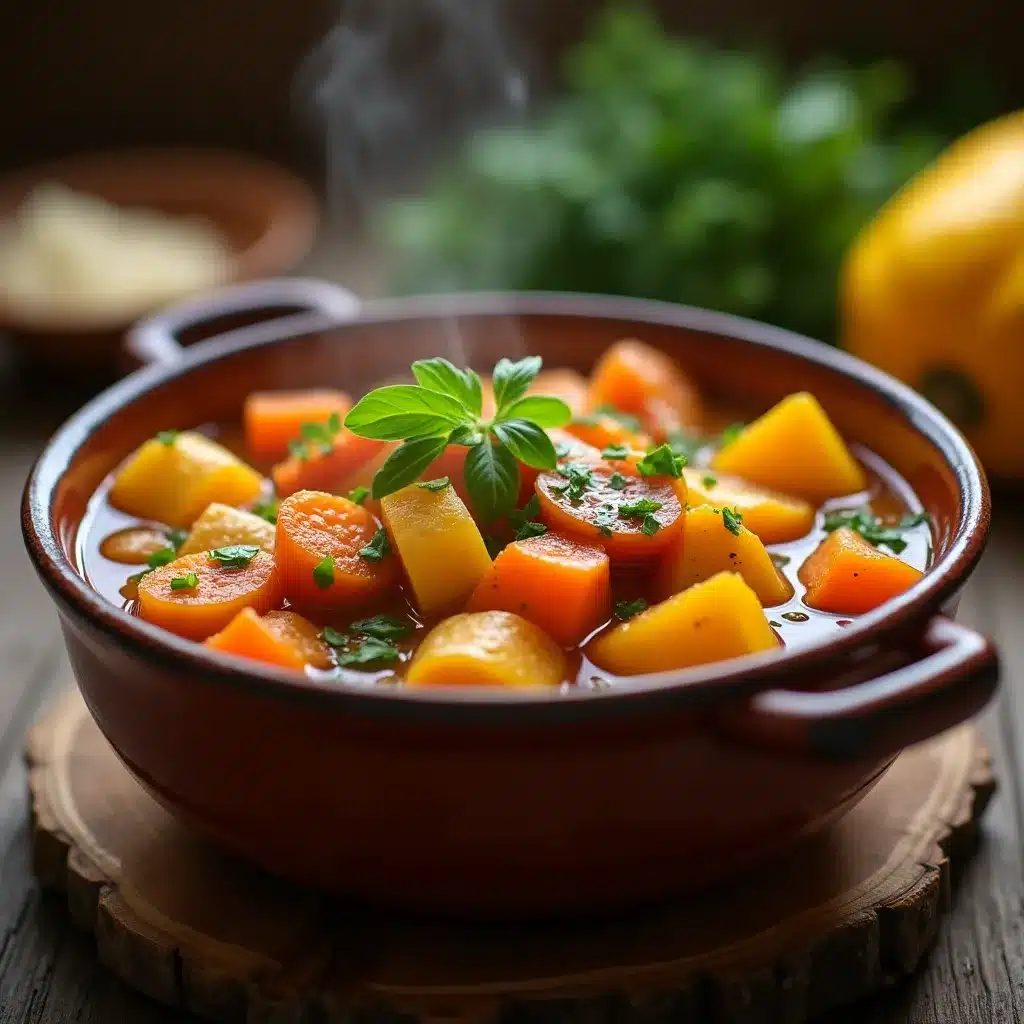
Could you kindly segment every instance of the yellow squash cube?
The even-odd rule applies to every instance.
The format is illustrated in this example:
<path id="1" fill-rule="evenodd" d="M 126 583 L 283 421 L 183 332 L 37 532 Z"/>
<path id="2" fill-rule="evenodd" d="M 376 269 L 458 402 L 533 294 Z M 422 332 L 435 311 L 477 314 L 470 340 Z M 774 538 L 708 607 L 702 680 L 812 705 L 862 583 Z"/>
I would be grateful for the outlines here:
<path id="1" fill-rule="evenodd" d="M 233 545 L 253 545 L 271 553 L 274 548 L 275 526 L 251 512 L 215 502 L 209 505 L 195 521 L 187 538 L 178 551 L 179 555 L 212 550 Z"/>
<path id="2" fill-rule="evenodd" d="M 228 505 L 247 505 L 258 499 L 262 492 L 264 482 L 262 476 L 223 446 L 196 432 L 170 433 L 164 438 L 155 438 L 143 444 L 118 471 L 109 498 L 112 505 L 126 514 L 180 528 L 188 528 L 212 501 Z"/>
<path id="3" fill-rule="evenodd" d="M 842 438 L 815 397 L 806 391 L 789 396 L 743 429 L 735 439 L 715 454 L 712 464 L 715 470 L 740 477 L 754 484 L 801 497 L 818 504 L 828 498 L 855 493 L 864 489 L 867 483 L 863 470 L 853 457 Z"/>
<path id="4" fill-rule="evenodd" d="M 462 608 L 492 564 L 480 532 L 469 511 L 451 485 L 437 492 L 413 484 L 381 499 L 382 518 L 400 558 L 421 612 L 429 617 L 442 615 Z"/>
<path id="5" fill-rule="evenodd" d="M 540 628 L 519 616 L 504 610 L 459 614 L 444 620 L 430 632 L 417 649 L 406 676 L 408 685 L 478 685 L 520 687 L 554 686 L 565 680 L 568 667 L 565 654 Z"/>
<path id="6" fill-rule="evenodd" d="M 780 543 L 801 538 L 810 532 L 814 523 L 814 509 L 808 502 L 750 484 L 739 478 L 687 466 L 683 471 L 687 486 L 689 505 L 696 506 L 707 505 L 730 508 L 742 515 L 744 525 L 765 544 Z"/>
<path id="7" fill-rule="evenodd" d="M 792 587 L 776 567 L 761 540 L 743 525 L 739 525 L 722 510 L 708 505 L 703 505 L 687 510 L 682 539 L 671 547 L 661 562 L 658 592 L 668 597 L 723 572 L 739 573 L 764 606 L 782 604 L 792 596 Z M 737 533 L 729 528 L 730 522 Z"/>
<path id="8" fill-rule="evenodd" d="M 617 675 L 633 675 L 686 668 L 776 648 L 778 643 L 756 595 L 738 574 L 725 572 L 717 575 L 652 607 L 597 637 L 588 647 L 587 655 L 599 667 Z"/>

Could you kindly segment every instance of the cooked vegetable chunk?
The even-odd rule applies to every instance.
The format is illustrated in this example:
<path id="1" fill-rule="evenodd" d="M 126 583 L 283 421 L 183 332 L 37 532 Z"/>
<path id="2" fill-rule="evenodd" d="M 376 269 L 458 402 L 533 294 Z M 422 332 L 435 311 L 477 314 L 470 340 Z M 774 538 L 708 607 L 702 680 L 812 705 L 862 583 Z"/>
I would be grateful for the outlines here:
<path id="1" fill-rule="evenodd" d="M 611 617 L 611 586 L 609 557 L 601 547 L 576 541 L 552 532 L 511 543 L 498 555 L 486 576 L 480 581 L 467 606 L 469 611 L 502 610 L 513 612 L 531 621 L 563 646 L 575 647 Z"/>
<path id="2" fill-rule="evenodd" d="M 566 403 L 574 415 L 582 414 L 588 403 L 588 384 L 586 378 L 572 369 L 557 369 L 543 370 L 534 378 L 527 390 L 527 395 L 542 395 L 559 398 Z"/>
<path id="3" fill-rule="evenodd" d="M 211 550 L 232 545 L 254 545 L 266 551 L 273 551 L 275 530 L 273 525 L 255 514 L 220 503 L 216 502 L 210 504 L 193 524 L 187 538 L 179 549 L 179 555 Z"/>
<path id="4" fill-rule="evenodd" d="M 539 474 L 536 484 L 543 522 L 553 531 L 603 547 L 613 561 L 641 561 L 663 552 L 682 532 L 686 496 L 685 481 L 666 477 L 643 477 L 635 473 L 626 474 L 615 471 L 611 466 L 568 461 L 560 472 Z"/>
<path id="5" fill-rule="evenodd" d="M 283 594 L 296 604 L 307 607 L 344 607 L 363 603 L 386 592 L 398 580 L 399 566 L 394 554 L 390 552 L 386 535 L 368 510 L 343 497 L 315 491 L 300 491 L 282 501 L 278 511 L 275 541 L 275 553 Z"/>
<path id="6" fill-rule="evenodd" d="M 144 443 L 118 472 L 109 494 L 110 504 L 127 514 L 186 529 L 212 501 L 229 505 L 246 505 L 256 500 L 263 490 L 262 476 L 221 445 L 198 433 L 169 431 Z"/>
<path id="7" fill-rule="evenodd" d="M 462 606 L 491 567 L 491 560 L 480 532 L 465 504 L 451 485 L 440 490 L 432 490 L 413 484 L 384 497 L 381 502 L 382 515 L 414 593 L 418 607 L 425 616 L 442 615 Z"/>
<path id="8" fill-rule="evenodd" d="M 430 632 L 421 643 L 408 668 L 406 682 L 412 686 L 423 685 L 537 687 L 558 685 L 565 679 L 568 667 L 564 653 L 542 630 L 524 618 L 505 610 L 458 614 L 443 621 Z"/>
<path id="9" fill-rule="evenodd" d="M 798 575 L 807 588 L 804 600 L 811 607 L 824 611 L 842 614 L 860 614 L 871 610 L 906 590 L 921 578 L 922 572 L 898 558 L 879 551 L 852 529 L 844 526 L 832 532 L 802 565 Z"/>
<path id="10" fill-rule="evenodd" d="M 778 644 L 755 593 L 737 573 L 723 572 L 652 607 L 598 637 L 588 646 L 587 654 L 596 665 L 619 676 L 680 669 L 775 648 Z"/>
<path id="11" fill-rule="evenodd" d="M 253 547 L 239 547 L 221 551 L 189 554 L 146 574 L 138 583 L 138 608 L 140 616 L 147 621 L 190 639 L 203 640 L 222 629 L 244 608 L 249 607 L 258 613 L 268 612 L 279 603 L 281 597 L 273 557 Z"/>
<path id="12" fill-rule="evenodd" d="M 589 407 L 595 410 L 608 406 L 638 417 L 645 428 L 660 442 L 679 429 L 699 427 L 702 418 L 700 397 L 695 387 L 682 372 L 673 359 L 659 350 L 636 340 L 629 339 L 617 342 L 608 349 L 595 366 L 590 381 Z"/>
<path id="13" fill-rule="evenodd" d="M 864 473 L 816 398 L 806 391 L 789 396 L 741 431 L 739 435 L 714 455 L 713 464 L 715 470 L 738 476 L 752 483 L 804 498 L 817 504 L 831 497 L 855 493 L 864 489 L 867 481 Z"/>
<path id="14" fill-rule="evenodd" d="M 343 392 L 331 389 L 251 393 L 246 399 L 243 410 L 243 422 L 247 449 L 254 459 L 284 459 L 289 453 L 289 444 L 300 439 L 303 425 L 324 423 L 334 414 L 343 417 L 351 406 L 351 399 Z"/>
<path id="15" fill-rule="evenodd" d="M 704 505 L 687 510 L 682 538 L 667 553 L 660 567 L 659 592 L 667 597 L 724 572 L 737 572 L 755 593 L 762 604 L 768 606 L 784 603 L 792 596 L 792 587 L 775 566 L 761 540 L 741 523 L 730 510 Z"/>
<path id="16" fill-rule="evenodd" d="M 244 608 L 223 629 L 206 640 L 206 647 L 284 668 L 301 670 L 308 666 L 323 669 L 330 668 L 332 663 L 327 646 L 319 637 L 319 628 L 304 618 L 290 611 L 272 611 L 261 617 L 251 608 Z"/>
<path id="17" fill-rule="evenodd" d="M 641 432 L 633 430 L 611 415 L 600 413 L 595 413 L 583 416 L 570 422 L 565 429 L 576 437 L 599 450 L 620 446 L 630 450 L 644 451 L 651 446 L 651 440 L 649 436 Z"/>
<path id="18" fill-rule="evenodd" d="M 105 538 L 100 547 L 101 554 L 107 559 L 124 564 L 145 564 L 151 556 L 171 546 L 168 535 L 165 531 L 148 527 L 130 527 L 116 532 Z"/>
<path id="19" fill-rule="evenodd" d="M 272 473 L 276 492 L 281 497 L 286 497 L 301 490 L 316 490 L 331 491 L 341 488 L 347 477 L 374 457 L 384 446 L 384 442 L 361 437 L 343 428 L 332 437 L 329 452 L 314 444 L 309 445 L 306 454 L 294 454 L 274 466 Z"/>
<path id="20" fill-rule="evenodd" d="M 743 524 L 766 544 L 781 543 L 808 535 L 814 524 L 814 508 L 807 502 L 750 484 L 736 477 L 718 474 L 688 466 L 683 472 L 688 487 L 688 500 L 691 506 L 708 505 L 733 509 L 742 516 Z"/>

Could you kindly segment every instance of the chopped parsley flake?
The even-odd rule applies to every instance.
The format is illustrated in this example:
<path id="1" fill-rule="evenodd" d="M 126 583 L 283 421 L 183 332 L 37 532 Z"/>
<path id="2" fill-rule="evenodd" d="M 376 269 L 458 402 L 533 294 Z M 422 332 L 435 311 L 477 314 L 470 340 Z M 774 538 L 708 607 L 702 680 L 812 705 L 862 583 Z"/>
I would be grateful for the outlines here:
<path id="1" fill-rule="evenodd" d="M 394 646 L 386 641 L 370 636 L 351 649 L 336 654 L 336 661 L 339 666 L 362 665 L 371 664 L 377 662 L 389 662 L 398 660 L 399 652 Z"/>
<path id="2" fill-rule="evenodd" d="M 379 528 L 368 545 L 364 546 L 358 553 L 359 557 L 372 562 L 380 562 L 384 557 L 390 553 L 391 549 L 387 533 L 383 528 Z"/>
<path id="3" fill-rule="evenodd" d="M 276 525 L 279 506 L 279 502 L 276 498 L 266 502 L 259 502 L 253 506 L 252 512 L 272 525 Z"/>
<path id="4" fill-rule="evenodd" d="M 900 554 L 908 545 L 902 536 L 903 532 L 930 521 L 926 513 L 913 513 L 905 515 L 894 525 L 886 525 L 867 507 L 857 509 L 837 510 L 826 513 L 823 526 L 826 532 L 830 533 L 841 527 L 849 527 L 874 546 L 886 546 L 896 554 Z"/>
<path id="5" fill-rule="evenodd" d="M 717 477 L 711 474 L 705 474 L 702 479 L 702 485 L 706 488 L 710 489 L 717 485 L 718 482 Z"/>
<path id="6" fill-rule="evenodd" d="M 636 501 L 631 503 L 621 503 L 618 507 L 618 514 L 625 518 L 629 518 L 642 516 L 656 512 L 663 507 L 663 503 L 644 497 L 642 497 Z"/>
<path id="7" fill-rule="evenodd" d="M 724 448 L 734 442 L 743 431 L 746 425 L 741 422 L 736 422 L 726 427 L 722 432 L 719 438 L 718 444 L 720 448 Z"/>
<path id="8" fill-rule="evenodd" d="M 624 622 L 629 620 L 647 609 L 648 605 L 646 601 L 641 597 L 631 601 L 616 601 L 614 607 L 614 613 L 615 617 Z"/>
<path id="9" fill-rule="evenodd" d="M 181 577 L 174 577 L 170 582 L 170 586 L 173 591 L 192 589 L 198 586 L 198 575 L 194 572 L 190 572 Z"/>
<path id="10" fill-rule="evenodd" d="M 320 637 L 328 646 L 335 647 L 344 647 L 349 641 L 349 637 L 330 626 L 325 626 L 321 632 Z"/>
<path id="11" fill-rule="evenodd" d="M 729 532 L 737 536 L 741 533 L 743 516 L 740 513 L 723 507 L 721 511 L 722 516 L 725 527 Z"/>
<path id="12" fill-rule="evenodd" d="M 623 444 L 614 444 L 608 446 L 602 450 L 601 455 L 603 459 L 610 460 L 618 460 L 625 459 L 629 453 L 629 449 Z"/>
<path id="13" fill-rule="evenodd" d="M 223 568 L 246 568 L 259 552 L 260 548 L 254 545 L 232 545 L 210 551 L 207 556 L 208 560 L 218 562 Z"/>
<path id="14" fill-rule="evenodd" d="M 664 476 L 679 478 L 686 463 L 686 458 L 676 452 L 666 443 L 648 452 L 637 464 L 638 471 L 644 476 Z"/>
<path id="15" fill-rule="evenodd" d="M 361 485 L 351 489 L 347 495 L 348 500 L 358 505 L 362 505 L 370 493 L 370 488 Z"/>
<path id="16" fill-rule="evenodd" d="M 177 553 L 174 547 L 168 546 L 159 549 L 149 554 L 146 559 L 147 564 L 150 569 L 156 569 L 168 564 L 176 559 Z"/>
<path id="17" fill-rule="evenodd" d="M 312 573 L 314 582 L 316 586 L 322 589 L 326 589 L 333 585 L 335 577 L 335 562 L 333 557 L 329 555 L 323 558 L 314 568 Z"/>
<path id="18" fill-rule="evenodd" d="M 156 438 L 160 443 L 168 447 L 172 447 L 180 433 L 178 430 L 165 430 L 157 433 Z"/>
<path id="19" fill-rule="evenodd" d="M 618 472 L 614 472 L 609 479 L 608 484 L 613 490 L 620 491 L 625 489 L 628 482 L 625 476 Z"/>
<path id="20" fill-rule="evenodd" d="M 574 504 L 578 504 L 586 490 L 592 486 L 592 469 L 581 463 L 568 463 L 557 471 L 569 482 L 565 485 L 565 490 L 558 493 L 563 494 L 567 493 L 570 501 Z"/>
<path id="21" fill-rule="evenodd" d="M 412 632 L 413 628 L 409 622 L 390 615 L 383 614 L 352 622 L 349 628 L 354 633 L 383 640 L 392 640 L 406 636 Z"/>
<path id="22" fill-rule="evenodd" d="M 649 514 L 644 516 L 642 527 L 642 532 L 648 536 L 653 536 L 661 529 L 661 525 L 653 515 Z"/>

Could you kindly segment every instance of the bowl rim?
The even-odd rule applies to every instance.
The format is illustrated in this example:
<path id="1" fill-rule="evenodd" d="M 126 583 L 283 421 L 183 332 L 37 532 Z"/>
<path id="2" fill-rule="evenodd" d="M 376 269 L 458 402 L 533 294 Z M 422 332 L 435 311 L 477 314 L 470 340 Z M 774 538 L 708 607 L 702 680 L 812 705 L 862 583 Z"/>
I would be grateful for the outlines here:
<path id="1" fill-rule="evenodd" d="M 731 315 L 661 301 L 569 293 L 480 292 L 374 300 L 363 304 L 353 319 L 315 318 L 300 332 L 287 332 L 273 321 L 201 342 L 185 351 L 179 363 L 146 366 L 104 390 L 71 416 L 53 435 L 31 469 L 22 500 L 22 532 L 32 564 L 62 611 L 70 612 L 121 647 L 206 683 L 235 686 L 262 697 L 416 721 L 466 719 L 481 724 L 504 725 L 650 710 L 651 704 L 692 705 L 738 698 L 815 670 L 836 672 L 844 659 L 919 627 L 957 593 L 983 552 L 990 524 L 990 495 L 986 477 L 969 443 L 940 411 L 903 383 L 842 350 L 775 327 Z M 548 316 L 610 320 L 724 336 L 762 348 L 777 350 L 851 378 L 897 408 L 910 425 L 939 450 L 961 487 L 959 518 L 950 546 L 917 583 L 882 607 L 860 616 L 830 639 L 793 650 L 783 649 L 687 669 L 622 678 L 614 687 L 595 689 L 567 686 L 545 690 L 500 690 L 484 687 L 418 688 L 342 685 L 231 657 L 175 635 L 126 612 L 92 589 L 65 554 L 50 514 L 56 488 L 80 448 L 107 419 L 166 382 L 241 352 L 345 327 L 479 315 L 488 316 Z"/>

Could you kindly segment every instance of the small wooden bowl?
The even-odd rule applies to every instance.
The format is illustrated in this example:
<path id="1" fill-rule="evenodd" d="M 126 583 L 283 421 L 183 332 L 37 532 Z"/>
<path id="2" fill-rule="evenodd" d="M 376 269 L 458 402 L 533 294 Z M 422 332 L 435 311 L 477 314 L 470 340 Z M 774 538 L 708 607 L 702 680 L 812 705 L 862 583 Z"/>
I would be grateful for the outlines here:
<path id="1" fill-rule="evenodd" d="M 14 215 L 33 190 L 45 183 L 56 183 L 119 205 L 153 209 L 175 216 L 200 216 L 218 229 L 232 252 L 232 268 L 225 285 L 289 272 L 310 250 L 318 222 L 318 203 L 311 189 L 299 179 L 273 164 L 245 155 L 216 150 L 156 149 L 84 155 L 34 166 L 0 179 L 0 222 Z M 133 319 L 119 315 L 106 322 L 81 323 L 55 312 L 52 317 L 28 319 L 0 298 L 0 331 L 28 362 L 79 373 L 84 370 L 107 375 L 119 366 L 122 338 Z"/>

